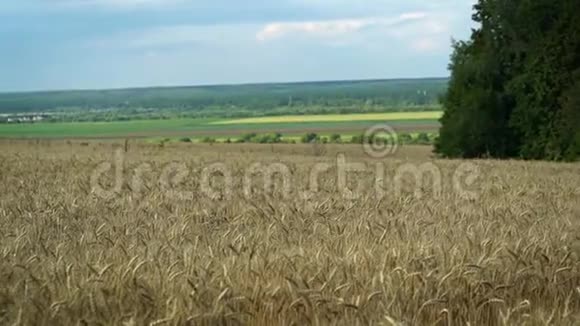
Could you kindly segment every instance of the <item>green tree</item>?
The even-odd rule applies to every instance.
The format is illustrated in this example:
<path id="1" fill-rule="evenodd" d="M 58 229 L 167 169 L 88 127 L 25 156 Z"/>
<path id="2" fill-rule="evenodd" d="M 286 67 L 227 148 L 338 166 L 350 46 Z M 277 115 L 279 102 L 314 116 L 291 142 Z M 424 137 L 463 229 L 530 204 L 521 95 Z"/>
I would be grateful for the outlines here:
<path id="1" fill-rule="evenodd" d="M 449 157 L 520 157 L 528 159 L 572 159 L 577 156 L 577 131 L 580 127 L 578 116 L 579 107 L 575 105 L 580 61 L 580 1 L 574 0 L 480 0 L 475 7 L 474 19 L 479 25 L 467 42 L 455 42 L 450 66 L 451 74 L 449 89 L 441 100 L 445 108 L 440 135 L 436 143 L 436 152 Z"/>

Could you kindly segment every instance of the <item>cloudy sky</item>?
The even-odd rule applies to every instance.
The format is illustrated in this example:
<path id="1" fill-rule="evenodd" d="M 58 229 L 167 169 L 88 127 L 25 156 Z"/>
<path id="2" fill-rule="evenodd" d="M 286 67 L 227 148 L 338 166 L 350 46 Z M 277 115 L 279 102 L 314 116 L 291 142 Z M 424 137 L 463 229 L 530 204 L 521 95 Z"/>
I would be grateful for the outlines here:
<path id="1" fill-rule="evenodd" d="M 160 0 L 1 0 L 0 5 L 0 91 L 105 88 L 262 82 L 446 76 L 451 39 L 465 39 L 470 33 L 472 0 Z"/>

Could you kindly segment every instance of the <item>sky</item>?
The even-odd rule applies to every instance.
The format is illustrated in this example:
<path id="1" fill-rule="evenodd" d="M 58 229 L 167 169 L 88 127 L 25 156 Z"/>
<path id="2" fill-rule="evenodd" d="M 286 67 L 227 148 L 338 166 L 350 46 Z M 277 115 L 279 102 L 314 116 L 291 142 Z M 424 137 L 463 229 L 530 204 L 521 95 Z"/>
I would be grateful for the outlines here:
<path id="1" fill-rule="evenodd" d="M 91 89 L 162 86 L 337 80 L 430 77 L 449 76 L 447 68 L 451 51 L 451 39 L 468 39 L 472 26 L 471 17 L 473 0 L 187 0 L 0 0 L 0 92 L 67 89 Z"/>

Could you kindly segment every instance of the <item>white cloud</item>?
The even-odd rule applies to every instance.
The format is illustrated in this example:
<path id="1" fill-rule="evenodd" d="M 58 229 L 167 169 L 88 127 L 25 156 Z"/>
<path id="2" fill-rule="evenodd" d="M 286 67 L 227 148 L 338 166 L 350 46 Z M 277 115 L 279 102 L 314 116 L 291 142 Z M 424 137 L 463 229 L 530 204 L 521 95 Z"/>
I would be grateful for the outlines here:
<path id="1" fill-rule="evenodd" d="M 320 36 L 331 36 L 356 31 L 373 24 L 372 20 L 360 19 L 355 19 L 351 20 L 340 20 L 320 22 L 272 23 L 264 27 L 256 36 L 257 39 L 261 41 L 266 41 L 283 37 L 288 34 L 301 33 Z"/>
<path id="2" fill-rule="evenodd" d="M 444 13 L 415 11 L 404 13 L 394 17 L 377 17 L 299 22 L 275 22 L 264 25 L 252 24 L 190 25 L 172 25 L 147 28 L 140 30 L 122 32 L 86 42 L 90 48 L 113 49 L 138 49 L 160 51 L 168 50 L 172 51 L 185 48 L 195 49 L 210 48 L 224 50 L 256 45 L 256 40 L 264 51 L 275 51 L 277 45 L 290 44 L 300 47 L 305 46 L 304 42 L 329 47 L 337 47 L 361 50 L 380 51 L 386 47 L 400 52 L 405 50 L 419 54 L 446 54 L 450 47 L 450 40 L 456 29 L 455 15 Z M 128 1 L 159 1 L 157 0 L 124 0 Z M 284 42 L 273 42 L 277 40 L 284 40 Z"/>
<path id="3" fill-rule="evenodd" d="M 385 29 L 384 34 L 395 43 L 400 44 L 415 53 L 422 54 L 440 54 L 446 52 L 450 49 L 450 40 L 457 31 L 457 25 L 456 16 L 450 13 L 444 12 L 431 12 L 422 19 L 414 21 L 412 23 L 400 25 L 393 28 Z"/>
<path id="4" fill-rule="evenodd" d="M 384 27 L 395 26 L 399 24 L 425 19 L 428 15 L 423 12 L 413 12 L 411 13 L 406 13 L 394 18 L 370 18 L 348 19 L 321 21 L 297 22 L 279 22 L 271 23 L 262 28 L 256 35 L 256 39 L 260 41 L 267 41 L 282 38 L 289 35 L 303 34 L 313 36 L 323 37 L 336 36 L 359 31 L 366 28 L 380 26 Z"/>
<path id="5" fill-rule="evenodd" d="M 302 22 L 278 22 L 267 24 L 256 35 L 256 39 L 263 43 L 270 41 L 295 37 L 324 39 L 324 44 L 335 46 L 347 46 L 355 43 L 359 46 L 376 47 L 380 44 L 396 44 L 417 54 L 428 54 L 441 53 L 450 49 L 450 39 L 453 33 L 455 15 L 445 12 L 426 12 L 418 11 L 400 14 L 396 17 L 384 18 L 368 18 L 348 19 Z"/>

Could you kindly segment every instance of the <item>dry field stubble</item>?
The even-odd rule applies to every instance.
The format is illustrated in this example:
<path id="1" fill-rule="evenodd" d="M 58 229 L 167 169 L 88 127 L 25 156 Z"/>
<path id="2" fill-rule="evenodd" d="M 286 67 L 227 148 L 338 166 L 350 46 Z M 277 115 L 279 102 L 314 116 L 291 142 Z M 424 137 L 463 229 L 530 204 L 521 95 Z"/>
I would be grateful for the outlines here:
<path id="1" fill-rule="evenodd" d="M 402 164 L 433 162 L 442 172 L 443 192 L 438 196 L 428 181 L 421 186 L 422 198 L 416 198 L 410 178 L 400 192 L 389 192 L 379 201 L 375 191 L 375 177 L 369 172 L 350 176 L 349 184 L 361 183 L 357 200 L 346 200 L 338 190 L 335 167 L 321 178 L 319 193 L 301 197 L 299 190 L 306 186 L 311 167 L 318 162 L 336 163 L 336 153 L 344 152 L 348 161 L 367 163 L 371 172 L 379 161 L 366 158 L 357 146 L 331 146 L 322 150 L 304 145 L 177 145 L 165 147 L 131 144 L 124 158 L 124 187 L 113 199 L 101 199 L 92 191 L 91 174 L 104 159 L 113 163 L 115 151 L 111 143 L 100 144 L 3 142 L 0 149 L 0 324 L 103 325 L 248 324 L 263 325 L 290 324 L 477 325 L 570 325 L 580 323 L 580 166 L 571 164 L 475 161 L 480 177 L 467 188 L 478 193 L 477 198 L 469 201 L 453 190 L 451 177 L 462 161 L 431 161 L 425 148 L 403 148 L 395 157 L 384 160 L 386 184 Z M 170 162 L 184 162 L 191 173 L 176 189 L 197 191 L 202 168 L 220 161 L 231 169 L 235 183 L 230 198 L 194 193 L 192 200 L 180 199 L 156 183 Z M 288 197 L 276 186 L 271 194 L 244 195 L 240 181 L 247 167 L 254 163 L 284 163 L 291 170 L 293 191 Z M 131 181 L 142 162 L 149 168 L 140 170 L 145 185 L 136 190 Z M 111 182 L 112 171 L 101 178 L 104 185 Z M 217 175 L 212 179 L 215 190 L 223 181 Z"/>

